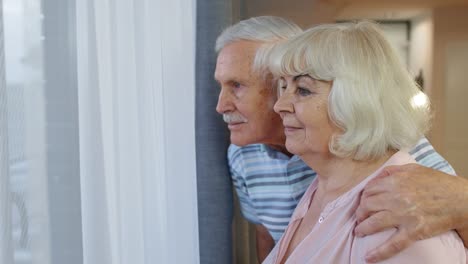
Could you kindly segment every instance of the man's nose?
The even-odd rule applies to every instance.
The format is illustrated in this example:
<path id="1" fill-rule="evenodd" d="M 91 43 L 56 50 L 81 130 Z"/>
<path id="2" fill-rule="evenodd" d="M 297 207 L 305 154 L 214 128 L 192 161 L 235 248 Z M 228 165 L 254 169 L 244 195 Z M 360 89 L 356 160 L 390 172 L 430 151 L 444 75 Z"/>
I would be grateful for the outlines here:
<path id="1" fill-rule="evenodd" d="M 218 99 L 218 102 L 216 107 L 216 111 L 221 114 L 232 111 L 236 110 L 235 109 L 232 96 L 229 92 L 224 89 L 221 89 Z"/>

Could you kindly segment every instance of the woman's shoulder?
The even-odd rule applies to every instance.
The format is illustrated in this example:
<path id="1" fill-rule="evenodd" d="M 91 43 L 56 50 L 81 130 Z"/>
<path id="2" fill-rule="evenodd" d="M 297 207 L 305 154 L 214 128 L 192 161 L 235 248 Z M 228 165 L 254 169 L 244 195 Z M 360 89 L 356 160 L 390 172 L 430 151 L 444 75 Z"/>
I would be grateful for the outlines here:
<path id="1" fill-rule="evenodd" d="M 425 263 L 429 264 L 434 263 L 459 263 L 466 264 L 466 251 L 462 241 L 455 231 L 450 231 L 434 237 L 417 241 L 398 254 L 391 258 L 379 263 L 385 263 L 389 264 L 398 263 Z M 379 232 L 375 234 L 360 238 L 356 237 L 354 240 L 352 254 L 350 263 L 361 263 L 364 261 L 366 253 L 387 241 L 389 239 L 398 231 L 394 228 L 385 231 Z"/>

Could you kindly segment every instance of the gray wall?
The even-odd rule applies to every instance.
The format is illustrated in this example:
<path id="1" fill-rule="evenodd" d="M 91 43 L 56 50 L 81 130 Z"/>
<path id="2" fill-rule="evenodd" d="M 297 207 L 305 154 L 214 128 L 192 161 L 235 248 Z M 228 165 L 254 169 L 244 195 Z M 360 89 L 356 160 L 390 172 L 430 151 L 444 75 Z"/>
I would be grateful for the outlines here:
<path id="1" fill-rule="evenodd" d="M 228 131 L 219 114 L 215 110 L 219 89 L 213 77 L 215 67 L 216 55 L 214 51 L 215 40 L 222 30 L 233 22 L 234 18 L 233 2 L 226 0 L 212 1 L 206 0 L 197 0 L 196 71 L 196 139 L 197 175 L 200 254 L 200 263 L 207 264 L 232 263 L 232 188 L 226 158 L 226 153 L 229 142 Z"/>

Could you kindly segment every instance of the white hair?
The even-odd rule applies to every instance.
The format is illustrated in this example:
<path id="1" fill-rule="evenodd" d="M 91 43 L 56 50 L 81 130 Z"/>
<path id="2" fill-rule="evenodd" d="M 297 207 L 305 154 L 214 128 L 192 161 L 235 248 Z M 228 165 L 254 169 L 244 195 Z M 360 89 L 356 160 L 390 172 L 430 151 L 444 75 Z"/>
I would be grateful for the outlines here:
<path id="1" fill-rule="evenodd" d="M 356 160 L 367 160 L 381 157 L 389 150 L 407 149 L 415 145 L 428 129 L 430 117 L 429 104 L 415 107 L 411 100 L 417 95 L 422 96 L 419 88 L 397 56 L 394 50 L 376 24 L 368 21 L 363 21 L 354 23 L 344 23 L 320 25 L 307 30 L 302 34 L 287 41 L 276 45 L 268 54 L 269 69 L 274 75 L 281 76 L 290 75 L 294 76 L 306 74 L 318 80 L 333 81 L 328 101 L 328 111 L 330 119 L 343 131 L 338 134 L 334 135 L 329 145 L 330 151 L 339 157 L 351 157 Z"/>
<path id="2" fill-rule="evenodd" d="M 267 66 L 264 62 L 264 55 L 275 43 L 286 40 L 303 32 L 303 31 L 298 25 L 291 21 L 284 18 L 273 16 L 260 16 L 243 20 L 225 29 L 216 40 L 215 51 L 218 53 L 226 46 L 235 42 L 242 41 L 249 41 L 261 43 L 261 45 L 257 50 L 252 66 L 253 71 L 260 73 L 266 80 L 269 73 L 267 70 Z"/>
<path id="3" fill-rule="evenodd" d="M 216 40 L 215 50 L 218 52 L 223 48 L 231 43 L 243 40 L 264 43 L 270 43 L 288 39 L 302 32 L 302 29 L 294 23 L 284 18 L 272 16 L 261 16 L 257 17 L 253 17 L 239 22 L 225 29 Z"/>

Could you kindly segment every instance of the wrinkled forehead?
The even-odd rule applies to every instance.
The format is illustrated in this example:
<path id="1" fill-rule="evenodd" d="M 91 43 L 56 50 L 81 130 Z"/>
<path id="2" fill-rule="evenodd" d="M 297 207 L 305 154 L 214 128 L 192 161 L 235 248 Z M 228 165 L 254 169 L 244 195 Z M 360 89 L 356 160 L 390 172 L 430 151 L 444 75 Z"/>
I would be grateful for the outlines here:
<path id="1" fill-rule="evenodd" d="M 239 41 L 230 44 L 221 49 L 217 57 L 215 72 L 215 79 L 225 79 L 225 76 L 238 75 L 246 75 L 252 73 L 252 66 L 256 51 L 258 47 L 255 43 L 244 41 Z"/>
<path id="2" fill-rule="evenodd" d="M 231 46 L 227 46 L 221 50 L 218 56 L 214 77 L 219 83 L 223 83 L 231 81 L 241 82 L 242 84 L 249 85 L 262 86 L 270 88 L 272 87 L 271 78 L 271 74 L 267 72 L 255 68 L 254 64 L 259 50 L 261 46 L 261 43 L 256 43 L 250 46 L 253 49 L 247 50 L 243 49 L 239 50 L 238 48 L 243 48 L 243 45 Z"/>

